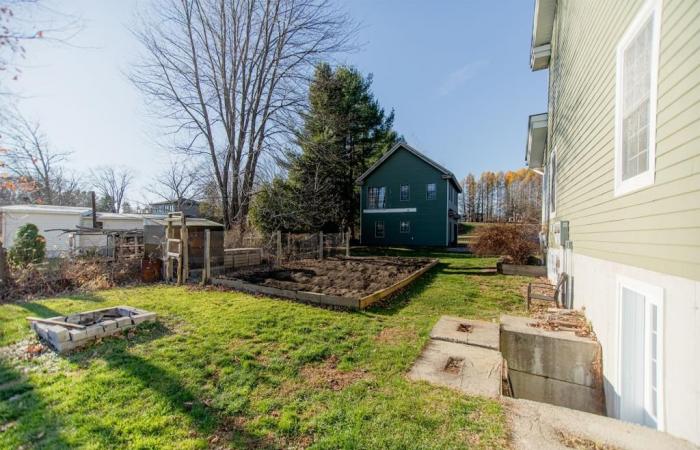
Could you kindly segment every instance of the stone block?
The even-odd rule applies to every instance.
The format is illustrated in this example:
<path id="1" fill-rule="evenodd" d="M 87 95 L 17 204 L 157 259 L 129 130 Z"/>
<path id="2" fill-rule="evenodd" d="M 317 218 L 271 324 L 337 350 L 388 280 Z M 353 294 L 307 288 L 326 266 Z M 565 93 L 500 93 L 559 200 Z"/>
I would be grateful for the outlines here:
<path id="1" fill-rule="evenodd" d="M 88 337 L 87 330 L 85 329 L 72 329 L 68 331 L 68 332 L 70 336 L 70 340 L 73 341 L 79 341 L 87 338 Z"/>
<path id="2" fill-rule="evenodd" d="M 116 330 L 117 328 L 117 322 L 114 320 L 106 320 L 102 322 L 98 325 L 101 325 L 104 330 L 105 334 Z"/>
<path id="3" fill-rule="evenodd" d="M 118 328 L 124 328 L 131 327 L 132 325 L 132 319 L 129 317 L 120 317 L 116 319 L 115 319 Z"/>
<path id="4" fill-rule="evenodd" d="M 56 325 L 51 325 L 46 328 L 46 334 L 49 341 L 54 342 L 61 342 L 70 340 L 70 336 L 67 329 L 63 327 Z"/>

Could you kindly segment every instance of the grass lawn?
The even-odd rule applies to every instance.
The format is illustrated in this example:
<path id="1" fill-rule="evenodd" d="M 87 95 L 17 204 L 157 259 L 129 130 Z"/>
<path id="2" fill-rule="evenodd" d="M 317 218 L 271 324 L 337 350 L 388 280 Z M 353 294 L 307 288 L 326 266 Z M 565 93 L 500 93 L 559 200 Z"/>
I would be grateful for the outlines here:
<path id="1" fill-rule="evenodd" d="M 482 222 L 461 222 L 459 226 L 458 245 L 467 245 L 472 244 L 476 237 L 476 232 L 482 227 L 489 224 Z"/>
<path id="2" fill-rule="evenodd" d="M 389 304 L 361 312 L 347 312 L 233 292 L 158 285 L 127 288 L 0 306 L 0 396 L 0 448 L 222 448 L 414 448 L 499 448 L 508 446 L 505 418 L 500 402 L 463 396 L 444 388 L 408 381 L 404 376 L 427 340 L 429 330 L 441 314 L 494 320 L 502 312 L 522 312 L 524 308 L 519 288 L 525 282 L 524 278 L 480 275 L 469 269 L 494 266 L 495 261 L 454 254 L 430 253 L 442 262 Z M 22 361 L 7 351 L 26 348 L 30 332 L 25 317 L 54 315 L 125 304 L 157 312 L 160 322 L 142 327 L 125 338 L 112 338 L 65 357 L 48 354 Z"/>

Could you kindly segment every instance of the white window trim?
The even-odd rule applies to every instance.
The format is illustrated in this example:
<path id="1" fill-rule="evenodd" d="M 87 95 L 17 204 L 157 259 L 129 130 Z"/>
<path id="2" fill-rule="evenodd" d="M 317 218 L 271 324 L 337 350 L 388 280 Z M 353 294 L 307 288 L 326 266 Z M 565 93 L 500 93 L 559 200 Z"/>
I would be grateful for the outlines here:
<path id="1" fill-rule="evenodd" d="M 410 184 L 400 184 L 399 195 L 399 201 L 402 202 L 410 202 Z M 402 190 L 401 192 L 403 186 L 406 186 L 408 189 L 408 198 L 405 200 L 404 201 L 401 197 L 402 193 Z"/>
<path id="2" fill-rule="evenodd" d="M 653 184 L 655 179 L 656 139 L 656 123 L 660 37 L 661 13 L 662 0 L 649 0 L 644 5 L 629 26 L 618 43 L 616 54 L 616 92 L 615 115 L 615 148 L 614 189 L 614 196 L 617 197 L 640 189 Z M 624 50 L 636 36 L 647 20 L 652 15 L 654 16 L 652 29 L 651 70 L 650 105 L 648 167 L 646 171 L 626 180 L 622 180 L 622 100 Z"/>
<path id="3" fill-rule="evenodd" d="M 383 220 L 377 220 L 375 221 L 374 222 L 374 237 L 377 239 L 382 239 L 384 238 L 386 233 L 385 224 Z M 377 235 L 377 225 L 381 222 L 382 224 L 382 235 L 380 236 Z"/>
<path id="4" fill-rule="evenodd" d="M 437 183 L 426 183 L 426 201 L 433 201 L 437 199 Z M 428 186 L 429 186 L 431 185 L 435 186 L 435 192 L 434 190 L 435 196 L 435 197 L 431 199 L 429 196 L 429 192 Z"/>
<path id="5" fill-rule="evenodd" d="M 650 317 L 651 319 L 650 308 L 652 304 L 657 306 L 657 317 L 658 321 L 657 364 L 658 369 L 657 378 L 657 429 L 665 432 L 665 404 L 664 381 L 665 358 L 664 351 L 664 292 L 663 288 L 624 276 L 618 275 L 616 296 L 618 317 L 617 342 L 618 355 L 617 360 L 617 389 L 620 390 L 622 385 L 622 327 L 623 323 L 622 312 L 622 289 L 625 288 L 643 295 L 645 299 L 645 326 L 644 330 L 645 348 L 644 352 L 645 362 L 645 374 L 644 397 L 645 409 L 649 404 L 650 400 L 646 382 L 650 377 L 650 369 L 647 363 L 650 359 Z"/>
<path id="6" fill-rule="evenodd" d="M 548 167 L 549 169 L 549 173 L 548 182 L 550 185 L 548 186 L 547 207 L 550 208 L 549 215 L 550 221 L 556 218 L 557 196 L 559 195 L 559 191 L 557 183 L 558 173 L 557 167 L 554 166 L 558 164 L 557 163 L 556 148 L 554 148 L 550 154 Z M 552 202 L 552 191 L 554 191 L 554 198 Z M 554 190 L 551 188 L 554 187 Z"/>

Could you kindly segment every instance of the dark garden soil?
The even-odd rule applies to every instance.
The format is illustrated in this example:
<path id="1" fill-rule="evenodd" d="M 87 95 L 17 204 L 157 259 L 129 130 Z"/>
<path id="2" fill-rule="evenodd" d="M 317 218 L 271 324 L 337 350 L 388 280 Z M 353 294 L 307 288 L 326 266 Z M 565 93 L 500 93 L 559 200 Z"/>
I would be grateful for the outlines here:
<path id="1" fill-rule="evenodd" d="M 322 260 L 305 260 L 286 262 L 282 266 L 271 269 L 264 267 L 251 268 L 226 274 L 227 278 L 237 278 L 251 283 L 283 289 L 312 292 L 354 298 L 359 298 L 395 284 L 430 263 L 431 259 L 390 257 L 374 258 L 355 258 L 330 258 Z"/>

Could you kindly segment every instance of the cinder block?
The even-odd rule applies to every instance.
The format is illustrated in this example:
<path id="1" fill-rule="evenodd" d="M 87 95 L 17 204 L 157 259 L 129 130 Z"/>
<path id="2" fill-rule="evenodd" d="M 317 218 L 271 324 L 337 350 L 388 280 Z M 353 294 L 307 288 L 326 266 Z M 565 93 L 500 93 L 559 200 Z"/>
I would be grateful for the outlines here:
<path id="1" fill-rule="evenodd" d="M 70 336 L 67 329 L 63 327 L 54 325 L 52 326 L 46 327 L 46 332 L 48 339 L 52 342 L 61 342 L 70 340 Z"/>
<path id="2" fill-rule="evenodd" d="M 129 317 L 122 317 L 115 319 L 117 323 L 117 327 L 120 328 L 124 328 L 133 326 L 132 325 L 132 319 Z"/>
<path id="3" fill-rule="evenodd" d="M 100 324 L 106 333 L 113 331 L 117 329 L 117 322 L 114 320 L 107 320 L 100 323 Z"/>
<path id="4" fill-rule="evenodd" d="M 88 338 L 89 337 L 98 337 L 102 336 L 106 333 L 101 325 L 92 325 L 94 326 L 90 326 L 85 329 Z"/>
<path id="5" fill-rule="evenodd" d="M 130 318 L 133 320 L 134 324 L 139 324 L 145 322 L 154 322 L 156 319 L 156 314 L 154 313 L 144 313 L 146 314 L 141 314 L 133 316 Z"/>
<path id="6" fill-rule="evenodd" d="M 86 329 L 73 329 L 68 331 L 70 338 L 71 341 L 79 341 L 87 338 L 88 336 Z"/>

